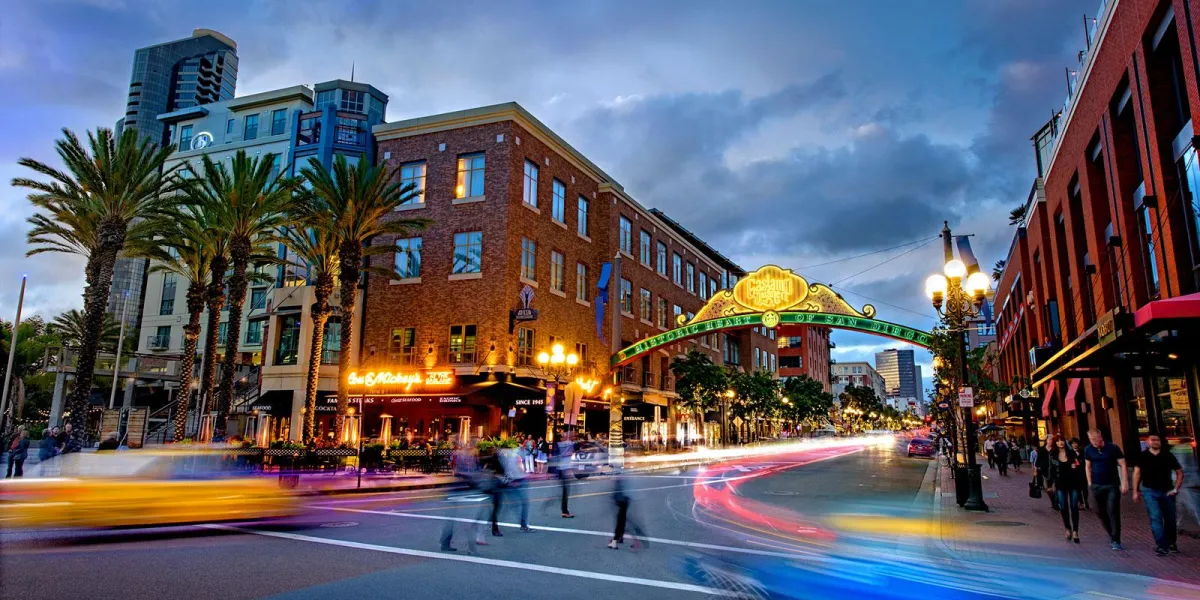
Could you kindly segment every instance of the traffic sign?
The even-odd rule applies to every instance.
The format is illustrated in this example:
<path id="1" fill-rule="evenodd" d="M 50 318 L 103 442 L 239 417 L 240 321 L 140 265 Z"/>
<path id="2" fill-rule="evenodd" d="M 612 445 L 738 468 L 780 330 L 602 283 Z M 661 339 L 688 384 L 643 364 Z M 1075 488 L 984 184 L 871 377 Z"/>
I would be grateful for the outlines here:
<path id="1" fill-rule="evenodd" d="M 974 406 L 973 388 L 969 387 L 961 387 L 958 393 L 959 407 L 970 408 Z"/>

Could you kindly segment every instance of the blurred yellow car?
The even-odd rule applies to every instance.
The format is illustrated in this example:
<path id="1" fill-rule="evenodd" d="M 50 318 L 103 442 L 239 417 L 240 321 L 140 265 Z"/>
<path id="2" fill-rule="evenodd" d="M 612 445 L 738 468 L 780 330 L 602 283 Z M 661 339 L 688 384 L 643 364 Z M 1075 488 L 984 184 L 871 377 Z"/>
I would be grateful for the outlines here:
<path id="1" fill-rule="evenodd" d="M 61 455 L 39 465 L 29 477 L 0 481 L 0 528 L 136 527 L 247 520 L 290 516 L 299 512 L 296 499 L 283 492 L 274 478 L 259 476 L 241 476 L 228 470 L 229 461 L 220 453 L 153 451 L 116 451 Z"/>

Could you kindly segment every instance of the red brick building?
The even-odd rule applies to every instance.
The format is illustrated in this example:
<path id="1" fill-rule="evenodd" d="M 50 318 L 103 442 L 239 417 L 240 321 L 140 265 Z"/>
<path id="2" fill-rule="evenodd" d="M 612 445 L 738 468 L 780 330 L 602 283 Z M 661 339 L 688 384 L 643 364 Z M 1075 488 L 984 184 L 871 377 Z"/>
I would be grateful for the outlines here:
<path id="1" fill-rule="evenodd" d="M 395 263 L 403 278 L 395 281 L 371 275 L 365 288 L 361 372 L 435 372 L 433 386 L 426 379 L 363 390 L 364 435 L 376 436 L 388 415 L 393 435 L 438 436 L 459 434 L 492 435 L 507 431 L 546 432 L 548 373 L 537 364 L 536 356 L 558 344 L 580 358 L 572 377 L 597 384 L 584 387 L 579 426 L 594 433 L 609 430 L 608 393 L 623 396 L 627 437 L 695 440 L 705 432 L 673 411 L 674 383 L 669 366 L 672 357 L 695 347 L 718 360 L 747 369 L 776 365 L 774 333 L 749 332 L 689 340 L 644 358 L 614 375 L 608 370 L 614 309 L 620 311 L 620 347 L 675 327 L 676 316 L 697 313 L 713 293 L 730 285 L 745 271 L 659 211 L 646 209 L 603 171 L 514 102 L 379 125 L 375 129 L 378 158 L 424 192 L 421 198 L 396 213 L 396 218 L 429 218 L 431 225 L 402 239 L 380 239 L 374 243 L 396 245 Z M 560 389 L 553 403 L 560 419 L 564 395 Z M 375 256 L 372 264 L 385 267 L 393 257 Z M 611 302 L 599 309 L 604 293 Z"/>
<path id="2" fill-rule="evenodd" d="M 999 378 L 1018 383 L 1005 406 L 1013 424 L 1023 420 L 1027 433 L 1042 436 L 1055 431 L 1074 438 L 1095 427 L 1128 449 L 1136 449 L 1149 433 L 1163 433 L 1193 467 L 1197 414 L 1200 317 L 1200 199 L 1200 168 L 1192 117 L 1200 113 L 1200 95 L 1197 90 L 1200 0 L 1123 0 L 1108 3 L 1089 36 L 1089 46 L 1074 77 L 1065 109 L 1033 137 L 1039 173 L 1027 201 L 1027 215 L 1015 234 L 995 298 Z"/>
<path id="3" fill-rule="evenodd" d="M 783 377 L 792 377 L 804 375 L 821 382 L 828 393 L 832 391 L 830 376 L 830 347 L 830 328 L 807 325 L 794 325 L 788 327 L 778 341 L 778 376 Z"/>

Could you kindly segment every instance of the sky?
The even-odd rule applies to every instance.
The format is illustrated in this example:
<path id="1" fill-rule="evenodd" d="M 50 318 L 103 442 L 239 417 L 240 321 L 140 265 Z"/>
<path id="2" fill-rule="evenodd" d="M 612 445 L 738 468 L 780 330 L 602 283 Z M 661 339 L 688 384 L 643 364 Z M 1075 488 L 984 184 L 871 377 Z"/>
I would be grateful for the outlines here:
<path id="1" fill-rule="evenodd" d="M 811 281 L 833 284 L 852 305 L 874 304 L 880 318 L 928 330 L 937 317 L 922 293 L 924 278 L 942 267 L 939 231 L 947 220 L 956 234 L 968 234 L 985 270 L 1006 255 L 1013 235 L 1006 213 L 1024 201 L 1036 174 L 1030 138 L 1066 97 L 1064 71 L 1085 43 L 1081 18 L 1099 8 L 1100 0 L 990 0 L 574 1 L 357 2 L 46 0 L 11 3 L 0 15 L 0 84 L 9 106 L 0 116 L 0 317 L 13 319 L 21 274 L 30 274 L 24 314 L 52 315 L 82 305 L 82 260 L 61 254 L 25 258 L 28 201 L 6 182 L 29 173 L 15 163 L 22 156 L 54 163 L 53 144 L 63 127 L 78 131 L 111 126 L 123 112 L 134 49 L 188 36 L 195 27 L 215 29 L 238 41 L 239 95 L 351 76 L 389 93 L 388 121 L 516 100 L 617 180 L 645 206 L 660 208 L 748 270 L 770 263 L 793 269 Z M 903 345 L 878 337 L 838 331 L 832 359 L 873 361 L 875 351 Z M 929 389 L 930 354 L 917 352 Z"/>

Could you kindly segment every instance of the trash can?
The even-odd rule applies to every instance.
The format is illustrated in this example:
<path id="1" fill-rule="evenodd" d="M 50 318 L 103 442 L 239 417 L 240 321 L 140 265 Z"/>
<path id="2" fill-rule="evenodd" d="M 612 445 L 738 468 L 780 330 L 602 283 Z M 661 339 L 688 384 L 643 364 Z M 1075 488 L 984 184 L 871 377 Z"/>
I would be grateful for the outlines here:
<path id="1" fill-rule="evenodd" d="M 956 501 L 959 506 L 964 506 L 970 494 L 970 487 L 968 467 L 964 465 L 955 468 L 955 489 Z"/>

